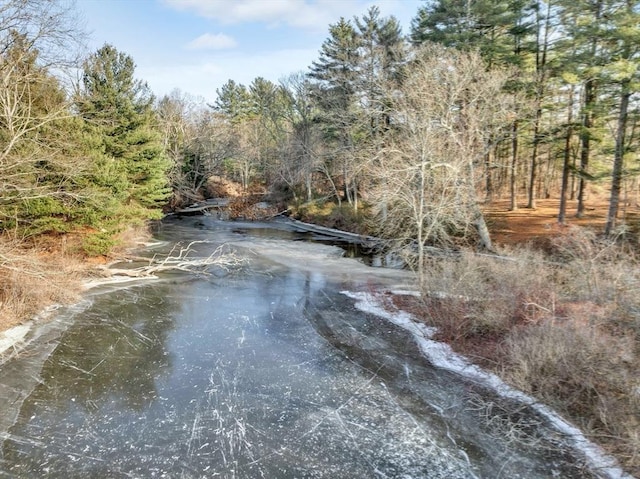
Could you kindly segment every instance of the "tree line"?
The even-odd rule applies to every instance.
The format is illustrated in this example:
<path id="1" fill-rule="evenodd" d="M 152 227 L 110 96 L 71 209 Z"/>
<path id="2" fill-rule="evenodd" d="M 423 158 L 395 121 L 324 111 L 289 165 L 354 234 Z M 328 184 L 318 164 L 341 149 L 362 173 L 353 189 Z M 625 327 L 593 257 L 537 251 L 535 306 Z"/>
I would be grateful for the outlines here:
<path id="1" fill-rule="evenodd" d="M 156 100 L 143 81 L 136 79 L 133 59 L 108 44 L 83 60 L 81 79 L 67 85 L 59 73 L 73 60 L 60 55 L 76 37 L 71 32 L 69 14 L 59 2 L 44 0 L 10 1 L 1 6 L 0 85 L 0 229 L 31 234 L 88 226 L 95 231 L 90 240 L 97 249 L 108 244 L 113 232 L 126 222 L 155 217 L 172 196 L 173 205 L 201 199 L 209 176 L 218 175 L 236 179 L 248 193 L 254 184 L 264 184 L 275 201 L 285 204 L 330 200 L 344 210 L 369 218 L 372 231 L 395 242 L 398 249 L 414 252 L 432 244 L 450 245 L 474 241 L 491 250 L 491 242 L 479 204 L 503 197 L 510 198 L 510 208 L 535 207 L 537 198 L 560 197 L 558 221 L 585 214 L 590 188 L 608 192 L 610 205 L 605 234 L 611 234 L 622 226 L 626 204 L 639 201 L 638 118 L 640 4 L 631 0 L 475 0 L 429 0 L 417 11 L 406 36 L 394 16 L 383 17 L 375 6 L 363 15 L 331 24 L 318 56 L 307 71 L 290 74 L 277 83 L 258 77 L 246 86 L 231 79 L 218 90 L 215 102 L 209 105 L 178 90 Z M 56 22 L 43 23 L 45 9 Z M 570 199 L 577 199 L 577 210 L 569 211 Z"/>
<path id="2" fill-rule="evenodd" d="M 144 82 L 135 78 L 135 65 L 131 57 L 107 45 L 82 59 L 78 58 L 81 42 L 74 12 L 67 3 L 48 0 L 10 0 L 0 5 L 0 232 L 25 240 L 41 233 L 58 234 L 83 228 L 88 232 L 83 247 L 88 254 L 106 253 L 113 244 L 114 236 L 128 224 L 160 217 L 160 209 L 172 194 L 167 174 L 171 167 L 166 154 L 155 108 L 155 99 Z"/>
<path id="3" fill-rule="evenodd" d="M 201 147 L 214 136 L 200 137 L 189 150 L 188 173 L 194 176 L 194 164 L 202 171 L 177 189 L 193 194 L 210 171 L 223 171 L 247 185 L 253 181 L 263 182 L 287 199 L 296 202 L 331 198 L 339 205 L 346 204 L 358 212 L 364 199 L 377 234 L 396 240 L 400 247 L 415 251 L 415 245 L 450 244 L 471 239 L 492 248 L 478 203 L 509 197 L 510 209 L 535 208 L 537 198 L 560 197 L 558 223 L 565 223 L 568 215 L 584 216 L 590 190 L 610 195 L 605 234 L 624 230 L 626 205 L 640 202 L 638 147 L 640 11 L 639 2 L 603 0 L 500 1 L 430 0 L 417 13 L 406 36 L 395 17 L 382 17 L 374 6 L 361 17 L 342 19 L 329 27 L 329 35 L 308 71 L 286 77 L 277 84 L 258 77 L 248 87 L 230 80 L 217 91 L 217 100 L 207 111 L 210 127 L 220 137 L 205 150 Z M 187 108 L 183 97 L 165 97 L 166 105 Z M 577 208 L 570 212 L 568 200 L 576 200 Z"/>

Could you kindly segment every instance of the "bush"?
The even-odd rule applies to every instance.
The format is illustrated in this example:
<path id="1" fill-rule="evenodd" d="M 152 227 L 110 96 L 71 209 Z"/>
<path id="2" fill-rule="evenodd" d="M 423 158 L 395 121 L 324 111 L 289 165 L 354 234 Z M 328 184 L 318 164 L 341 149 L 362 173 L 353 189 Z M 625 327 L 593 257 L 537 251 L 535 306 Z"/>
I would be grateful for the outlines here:
<path id="1" fill-rule="evenodd" d="M 292 208 L 293 215 L 302 221 L 318 224 L 330 228 L 362 234 L 366 234 L 367 230 L 365 224 L 366 206 L 362 206 L 356 213 L 352 205 L 346 204 L 339 205 L 330 201 L 324 202 L 316 201 L 306 203 L 302 205 Z"/>
<path id="2" fill-rule="evenodd" d="M 637 455 L 640 450 L 640 438 L 638 432 L 640 425 L 640 379 L 636 371 L 638 358 L 637 343 L 629 336 L 615 336 L 598 326 L 574 319 L 562 320 L 550 320 L 526 329 L 516 329 L 509 335 L 504 343 L 505 364 L 503 374 L 508 381 L 520 389 L 540 399 L 576 423 L 587 433 L 627 460 L 627 466 L 640 467 Z"/>
<path id="3" fill-rule="evenodd" d="M 15 241 L 0 237 L 0 329 L 5 329 L 41 311 L 45 306 L 55 303 L 65 303 L 75 300 L 79 289 L 80 274 L 83 270 L 84 266 L 74 259 L 59 251 L 52 254 L 33 248 L 24 249 Z"/>
<path id="4" fill-rule="evenodd" d="M 84 252 L 89 256 L 107 256 L 116 244 L 115 233 L 107 231 L 101 231 L 87 234 L 82 241 L 82 247 Z"/>
<path id="5" fill-rule="evenodd" d="M 428 262 L 425 274 L 425 285 L 428 290 L 423 295 L 428 303 L 427 314 L 433 324 L 438 327 L 443 338 L 469 340 L 477 336 L 484 339 L 488 336 L 500 337 L 522 322 L 534 322 L 548 315 L 555 308 L 556 294 L 546 286 L 555 274 L 555 269 L 546 264 L 539 253 L 521 250 L 518 257 L 500 258 L 464 253 L 458 258 L 433 258 Z"/>
<path id="6" fill-rule="evenodd" d="M 636 473 L 640 472 L 640 375 L 636 366 L 640 361 L 640 269 L 634 255 L 623 246 L 577 231 L 554 241 L 551 257 L 528 250 L 510 251 L 508 257 L 494 257 L 463 253 L 459 258 L 433 258 L 428 262 L 423 297 L 423 313 L 426 321 L 438 328 L 438 338 L 450 342 L 453 348 L 500 374 L 511 384 L 549 404 L 581 427 L 595 440 L 617 455 L 628 469 Z"/>

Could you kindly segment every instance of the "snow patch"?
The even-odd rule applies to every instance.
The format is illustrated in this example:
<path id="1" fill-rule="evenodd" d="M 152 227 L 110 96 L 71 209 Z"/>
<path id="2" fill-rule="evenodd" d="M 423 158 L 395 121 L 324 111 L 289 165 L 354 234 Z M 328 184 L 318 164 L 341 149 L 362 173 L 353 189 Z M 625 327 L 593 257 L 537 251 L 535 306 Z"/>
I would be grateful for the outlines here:
<path id="1" fill-rule="evenodd" d="M 587 439 L 579 429 L 566 421 L 550 408 L 538 402 L 533 398 L 513 388 L 505 383 L 496 375 L 483 370 L 452 350 L 447 344 L 435 341 L 431 339 L 436 330 L 417 321 L 413 315 L 401 310 L 390 312 L 385 309 L 383 301 L 377 295 L 365 292 L 341 291 L 344 295 L 356 300 L 355 307 L 364 312 L 384 318 L 412 333 L 421 350 L 429 362 L 439 368 L 452 372 L 489 387 L 502 397 L 513 399 L 530 407 L 549 421 L 560 433 L 564 434 L 573 446 L 575 450 L 583 454 L 590 466 L 598 473 L 608 479 L 634 479 L 622 470 L 613 457 L 609 456 L 598 446 Z"/>
<path id="2" fill-rule="evenodd" d="M 19 344 L 23 342 L 25 337 L 31 328 L 30 324 L 22 324 L 14 327 L 6 331 L 0 335 L 0 355 L 1 355 L 10 348 L 16 348 Z"/>

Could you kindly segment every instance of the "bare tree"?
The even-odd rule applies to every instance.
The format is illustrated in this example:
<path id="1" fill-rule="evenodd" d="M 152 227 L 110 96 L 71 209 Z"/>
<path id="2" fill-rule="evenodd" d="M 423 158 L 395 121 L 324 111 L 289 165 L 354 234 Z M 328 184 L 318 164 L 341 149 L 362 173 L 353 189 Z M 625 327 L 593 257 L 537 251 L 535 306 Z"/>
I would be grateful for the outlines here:
<path id="1" fill-rule="evenodd" d="M 307 201 L 311 201 L 313 194 L 313 182 L 314 174 L 322 171 L 322 132 L 314 121 L 315 109 L 312 97 L 312 86 L 305 73 L 301 72 L 292 74 L 280 81 L 288 103 L 286 124 L 288 128 L 287 142 L 277 165 L 277 175 L 291 190 L 295 199 L 299 199 L 296 191 L 298 185 L 304 185 L 304 196 Z"/>
<path id="2" fill-rule="evenodd" d="M 508 75 L 500 71 L 488 71 L 479 55 L 452 50 L 435 45 L 428 45 L 416 52 L 414 60 L 393 100 L 391 111 L 396 112 L 392 122 L 393 128 L 386 147 L 381 151 L 374 172 L 377 186 L 373 197 L 378 199 L 378 217 L 381 235 L 393 241 L 398 249 L 408 254 L 420 274 L 424 269 L 426 252 L 429 245 L 449 245 L 474 233 L 484 248 L 491 250 L 492 246 L 484 218 L 478 206 L 477 189 L 482 178 L 475 172 L 494 142 L 509 134 L 507 127 L 513 103 L 501 89 Z"/>
<path id="3" fill-rule="evenodd" d="M 55 173 L 62 183 L 66 176 L 78 171 L 78 161 L 69 161 L 70 151 L 68 138 L 57 133 L 65 128 L 60 122 L 70 121 L 71 115 L 67 93 L 64 89 L 63 72 L 75 65 L 82 37 L 71 3 L 52 0 L 9 0 L 0 4 L 0 196 L 6 201 L 35 198 L 62 194 L 62 188 L 42 181 L 42 176 Z"/>
<path id="4" fill-rule="evenodd" d="M 175 90 L 168 96 L 163 97 L 157 105 L 157 109 L 161 127 L 163 131 L 164 149 L 172 163 L 171 182 L 177 202 L 200 200 L 203 187 L 210 177 L 222 173 L 223 161 L 231 156 L 236 143 L 231 126 L 223 114 L 214 111 L 204 103 L 204 99 L 199 99 Z"/>

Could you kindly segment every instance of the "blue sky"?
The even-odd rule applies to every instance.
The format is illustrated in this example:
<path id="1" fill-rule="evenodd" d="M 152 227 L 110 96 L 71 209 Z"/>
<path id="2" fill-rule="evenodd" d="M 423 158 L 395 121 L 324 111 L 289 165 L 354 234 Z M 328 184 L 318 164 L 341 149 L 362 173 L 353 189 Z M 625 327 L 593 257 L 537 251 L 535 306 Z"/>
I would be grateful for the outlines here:
<path id="1" fill-rule="evenodd" d="M 329 25 L 338 21 L 341 16 L 351 20 L 356 15 L 360 17 L 374 4 L 380 8 L 382 16 L 394 15 L 401 23 L 404 34 L 409 31 L 410 22 L 423 2 L 418 0 L 137 0 L 77 0 L 77 8 L 90 35 L 89 48 L 94 51 L 105 43 L 110 43 L 120 51 L 131 55 L 137 65 L 136 77 L 145 80 L 158 97 L 178 88 L 183 92 L 202 97 L 209 102 L 215 101 L 215 91 L 229 79 L 248 85 L 256 77 L 261 76 L 274 82 L 291 73 L 305 71 L 318 56 L 323 41 L 327 38 Z"/>

